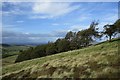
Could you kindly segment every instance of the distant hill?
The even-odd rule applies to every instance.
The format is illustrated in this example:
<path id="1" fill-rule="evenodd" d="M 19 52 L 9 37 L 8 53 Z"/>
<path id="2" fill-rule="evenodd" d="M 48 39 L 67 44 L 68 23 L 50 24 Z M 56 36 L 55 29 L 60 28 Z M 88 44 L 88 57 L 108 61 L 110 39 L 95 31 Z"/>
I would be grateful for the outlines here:
<path id="1" fill-rule="evenodd" d="M 38 58 L 30 60 L 17 63 L 7 66 L 3 67 L 2 73 L 3 77 L 3 79 L 10 79 L 12 80 L 14 76 L 14 79 L 20 77 L 22 80 L 30 78 L 29 79 L 35 78 L 33 79 L 44 78 L 60 78 L 64 79 L 69 78 L 120 78 L 120 60 L 120 56 L 118 53 L 118 45 L 120 42 L 120 40 L 114 40 L 111 42 L 107 42 L 109 41 L 103 42 L 100 44 L 93 45 L 86 48 L 71 51 L 65 52 L 61 52 L 63 53 L 48 56 L 40 58 Z"/>
<path id="2" fill-rule="evenodd" d="M 46 43 L 3 43 L 3 45 L 7 45 L 20 46 L 38 46 L 36 45 L 48 44 Z M 2 45 L 1 43 L 0 45 Z"/>
<path id="3" fill-rule="evenodd" d="M 12 45 L 6 44 L 0 44 L 0 45 L 4 47 L 8 47 Z"/>

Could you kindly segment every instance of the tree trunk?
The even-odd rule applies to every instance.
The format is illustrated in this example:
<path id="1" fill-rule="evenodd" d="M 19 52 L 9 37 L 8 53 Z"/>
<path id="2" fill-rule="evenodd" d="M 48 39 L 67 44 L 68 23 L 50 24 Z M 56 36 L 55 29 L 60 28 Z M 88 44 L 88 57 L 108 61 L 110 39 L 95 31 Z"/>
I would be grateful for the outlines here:
<path id="1" fill-rule="evenodd" d="M 111 42 L 111 36 L 109 36 L 109 42 Z"/>

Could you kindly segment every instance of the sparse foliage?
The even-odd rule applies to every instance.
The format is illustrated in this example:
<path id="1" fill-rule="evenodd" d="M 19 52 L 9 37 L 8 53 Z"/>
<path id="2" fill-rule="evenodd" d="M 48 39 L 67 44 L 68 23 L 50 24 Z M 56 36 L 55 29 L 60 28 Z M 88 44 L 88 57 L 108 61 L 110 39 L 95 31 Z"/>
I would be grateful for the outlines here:
<path id="1" fill-rule="evenodd" d="M 108 24 L 104 26 L 104 29 L 103 34 L 105 34 L 107 38 L 108 36 L 109 38 L 109 40 L 110 42 L 113 35 L 115 36 L 116 34 L 115 35 L 116 30 L 115 25 L 110 25 Z"/>

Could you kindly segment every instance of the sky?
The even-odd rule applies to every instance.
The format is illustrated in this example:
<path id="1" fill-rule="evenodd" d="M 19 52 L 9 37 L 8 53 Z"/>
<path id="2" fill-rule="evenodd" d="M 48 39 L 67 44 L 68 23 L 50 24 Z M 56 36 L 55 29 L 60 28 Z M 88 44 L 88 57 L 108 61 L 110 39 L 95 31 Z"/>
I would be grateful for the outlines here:
<path id="1" fill-rule="evenodd" d="M 49 41 L 53 41 L 53 43 L 56 39 L 65 37 L 65 34 L 69 31 L 77 32 L 78 31 L 85 29 L 89 27 L 92 21 L 98 21 L 99 23 L 98 28 L 99 26 L 99 30 L 102 30 L 104 25 L 107 24 L 113 24 L 118 18 L 118 3 L 116 2 L 3 2 L 2 5 L 2 9 L 0 12 L 2 15 L 2 39 L 3 43 L 13 44 L 18 44 L 33 43 L 38 44 L 42 43 L 46 43 Z"/>

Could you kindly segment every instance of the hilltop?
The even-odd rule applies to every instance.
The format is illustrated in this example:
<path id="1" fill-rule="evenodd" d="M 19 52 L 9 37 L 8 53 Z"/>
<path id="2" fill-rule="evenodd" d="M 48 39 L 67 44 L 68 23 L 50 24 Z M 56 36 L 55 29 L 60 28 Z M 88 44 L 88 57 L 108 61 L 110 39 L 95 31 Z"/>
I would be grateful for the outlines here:
<path id="1" fill-rule="evenodd" d="M 18 77 L 22 79 L 22 80 L 28 78 L 65 78 L 119 78 L 120 72 L 120 56 L 118 50 L 118 44 L 120 41 L 120 39 L 119 39 L 109 42 L 107 41 L 102 43 L 90 46 L 86 48 L 75 50 L 64 52 L 61 53 L 48 56 L 34 59 L 21 62 L 13 64 L 3 67 L 2 76 L 3 74 L 3 79 L 6 78 L 12 79 L 14 76 L 14 78 L 18 78 Z"/>

